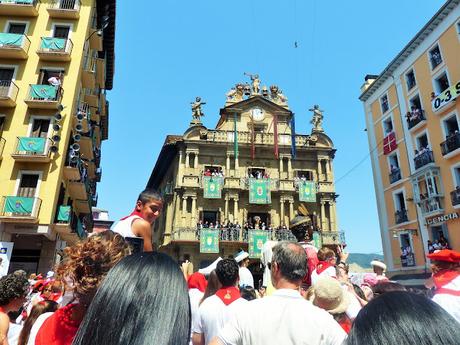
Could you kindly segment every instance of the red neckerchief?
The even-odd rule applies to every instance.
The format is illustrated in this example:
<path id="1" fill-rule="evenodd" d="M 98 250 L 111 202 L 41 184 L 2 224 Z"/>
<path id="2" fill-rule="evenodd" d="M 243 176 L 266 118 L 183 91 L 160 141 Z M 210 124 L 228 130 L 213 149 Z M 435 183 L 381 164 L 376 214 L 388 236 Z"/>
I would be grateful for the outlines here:
<path id="1" fill-rule="evenodd" d="M 317 267 L 316 266 L 316 271 L 318 275 L 322 273 L 324 271 L 330 267 L 335 267 L 332 264 L 326 261 L 319 261 Z"/>
<path id="2" fill-rule="evenodd" d="M 81 321 L 73 320 L 71 319 L 72 309 L 76 304 L 70 304 L 53 312 L 53 315 L 46 319 L 40 328 L 36 336 L 35 345 L 71 345 L 74 338 L 80 325 Z"/>
<path id="3" fill-rule="evenodd" d="M 221 299 L 223 303 L 227 306 L 239 298 L 240 298 L 240 294 L 239 289 L 233 286 L 229 287 L 224 287 L 218 290 L 215 294 L 215 295 Z"/>
<path id="4" fill-rule="evenodd" d="M 4 311 L 3 307 L 0 307 L 0 313 L 5 313 L 6 315 L 5 309 Z"/>
<path id="5" fill-rule="evenodd" d="M 346 316 L 342 318 L 340 319 L 342 320 L 338 321 L 339 324 L 342 328 L 347 334 L 350 332 L 352 325 L 352 324 L 351 320 L 347 317 Z"/>
<path id="6" fill-rule="evenodd" d="M 130 217 L 135 215 L 140 217 L 143 218 L 142 214 L 140 213 L 142 212 L 140 212 L 135 209 L 131 214 L 120 219 L 120 220 L 124 220 Z"/>
<path id="7" fill-rule="evenodd" d="M 447 294 L 456 296 L 460 296 L 460 291 L 458 290 L 449 289 L 444 287 L 455 279 L 460 276 L 460 272 L 452 270 L 443 270 L 433 275 L 433 279 L 436 289 L 435 293 L 438 294 Z"/>

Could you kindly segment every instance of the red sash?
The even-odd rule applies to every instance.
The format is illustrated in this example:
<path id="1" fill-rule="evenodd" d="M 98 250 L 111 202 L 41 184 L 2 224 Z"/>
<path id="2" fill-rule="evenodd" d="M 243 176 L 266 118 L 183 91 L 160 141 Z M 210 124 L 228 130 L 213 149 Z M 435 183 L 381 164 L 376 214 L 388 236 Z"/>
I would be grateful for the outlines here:
<path id="1" fill-rule="evenodd" d="M 72 342 L 76 334 L 81 321 L 71 320 L 72 309 L 76 304 L 71 304 L 59 309 L 43 323 L 38 332 L 35 341 L 35 345 L 71 345 Z"/>
<path id="2" fill-rule="evenodd" d="M 325 271 L 326 270 L 330 267 L 334 267 L 335 266 L 330 263 L 325 261 L 319 261 L 319 262 L 316 268 L 316 271 L 318 275 Z"/>
<path id="3" fill-rule="evenodd" d="M 135 209 L 131 214 L 120 219 L 120 220 L 124 220 L 134 215 L 138 216 L 142 218 L 143 218 L 142 214 L 140 213 L 142 212 L 140 212 Z"/>
<path id="4" fill-rule="evenodd" d="M 240 297 L 240 293 L 238 288 L 231 286 L 233 287 L 224 287 L 218 290 L 215 294 L 215 295 L 221 299 L 224 304 L 228 306 L 229 305 Z"/>

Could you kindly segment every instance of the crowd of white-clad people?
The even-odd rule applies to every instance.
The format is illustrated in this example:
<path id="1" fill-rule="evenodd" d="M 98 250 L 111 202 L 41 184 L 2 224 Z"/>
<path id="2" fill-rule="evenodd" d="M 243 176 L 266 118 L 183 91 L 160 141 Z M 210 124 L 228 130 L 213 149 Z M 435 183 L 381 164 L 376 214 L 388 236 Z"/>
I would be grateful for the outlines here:
<path id="1" fill-rule="evenodd" d="M 289 228 L 295 241 L 267 241 L 262 250 L 263 282 L 256 285 L 248 267 L 251 260 L 248 252 L 241 250 L 231 256 L 219 257 L 209 266 L 195 270 L 189 256 L 185 261 L 179 262 L 166 254 L 150 250 L 151 246 L 138 246 L 148 237 L 143 231 L 144 222 L 151 225 L 162 211 L 162 199 L 156 192 L 147 190 L 140 194 L 133 212 L 118 223 L 112 230 L 95 234 L 64 250 L 62 262 L 45 276 L 32 274 L 28 278 L 25 271 L 17 271 L 0 278 L 0 345 L 62 345 L 117 344 L 202 345 L 249 344 L 254 345 L 281 344 L 380 345 L 421 344 L 460 345 L 460 252 L 449 249 L 434 250 L 430 255 L 432 273 L 424 288 L 408 288 L 385 277 L 386 265 L 378 260 L 371 261 L 373 272 L 363 275 L 358 279 L 349 272 L 348 255 L 341 246 L 316 248 L 310 240 L 308 221 L 301 216 L 295 217 Z"/>

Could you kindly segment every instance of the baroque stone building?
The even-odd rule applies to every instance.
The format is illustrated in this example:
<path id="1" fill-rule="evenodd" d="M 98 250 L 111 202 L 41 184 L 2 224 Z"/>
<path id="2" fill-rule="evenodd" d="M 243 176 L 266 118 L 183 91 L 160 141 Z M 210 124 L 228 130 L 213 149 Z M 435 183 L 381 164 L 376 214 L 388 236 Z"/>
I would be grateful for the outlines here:
<path id="1" fill-rule="evenodd" d="M 215 129 L 206 128 L 201 121 L 203 103 L 198 96 L 192 104 L 193 117 L 189 127 L 183 135 L 168 135 L 166 139 L 147 185 L 161 191 L 165 198 L 165 205 L 161 216 L 155 224 L 154 240 L 162 250 L 179 259 L 189 254 L 196 267 L 216 258 L 217 254 L 200 253 L 200 228 L 220 224 L 219 237 L 219 256 L 231 255 L 240 248 L 248 249 L 248 240 L 245 226 L 263 229 L 269 233 L 268 239 L 285 239 L 290 220 L 296 216 L 300 203 L 306 206 L 316 238 L 324 244 L 334 244 L 340 241 L 336 212 L 336 199 L 333 170 L 333 160 L 335 151 L 332 140 L 325 134 L 322 125 L 323 115 L 318 106 L 313 106 L 312 132 L 308 135 L 295 133 L 294 113 L 288 108 L 287 99 L 275 85 L 259 87 L 260 81 L 257 75 L 252 75 L 250 84 L 238 84 L 228 92 L 225 106 L 221 109 Z M 232 223 L 231 230 L 226 226 Z"/>

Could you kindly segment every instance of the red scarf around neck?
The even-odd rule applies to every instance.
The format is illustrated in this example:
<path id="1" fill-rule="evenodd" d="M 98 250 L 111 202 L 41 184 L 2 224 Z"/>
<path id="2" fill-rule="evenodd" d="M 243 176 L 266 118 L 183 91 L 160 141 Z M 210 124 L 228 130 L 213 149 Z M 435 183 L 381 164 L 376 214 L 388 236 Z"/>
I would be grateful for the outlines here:
<path id="1" fill-rule="evenodd" d="M 135 209 L 131 214 L 120 219 L 120 220 L 124 220 L 130 217 L 135 215 L 140 217 L 143 218 L 143 217 L 140 211 L 138 211 Z"/>
<path id="2" fill-rule="evenodd" d="M 455 290 L 449 289 L 444 287 L 455 279 L 460 276 L 460 272 L 452 270 L 443 270 L 433 275 L 433 279 L 436 289 L 436 294 L 447 294 L 456 296 L 460 296 L 460 292 L 459 290 Z"/>
<path id="3" fill-rule="evenodd" d="M 240 294 L 239 289 L 233 286 L 229 286 L 231 287 L 223 287 L 216 292 L 215 295 L 221 299 L 223 303 L 227 306 L 239 298 L 240 298 Z"/>
<path id="4" fill-rule="evenodd" d="M 320 274 L 330 267 L 334 267 L 335 266 L 326 261 L 319 261 L 317 267 L 316 266 L 316 271 L 318 275 Z"/>

